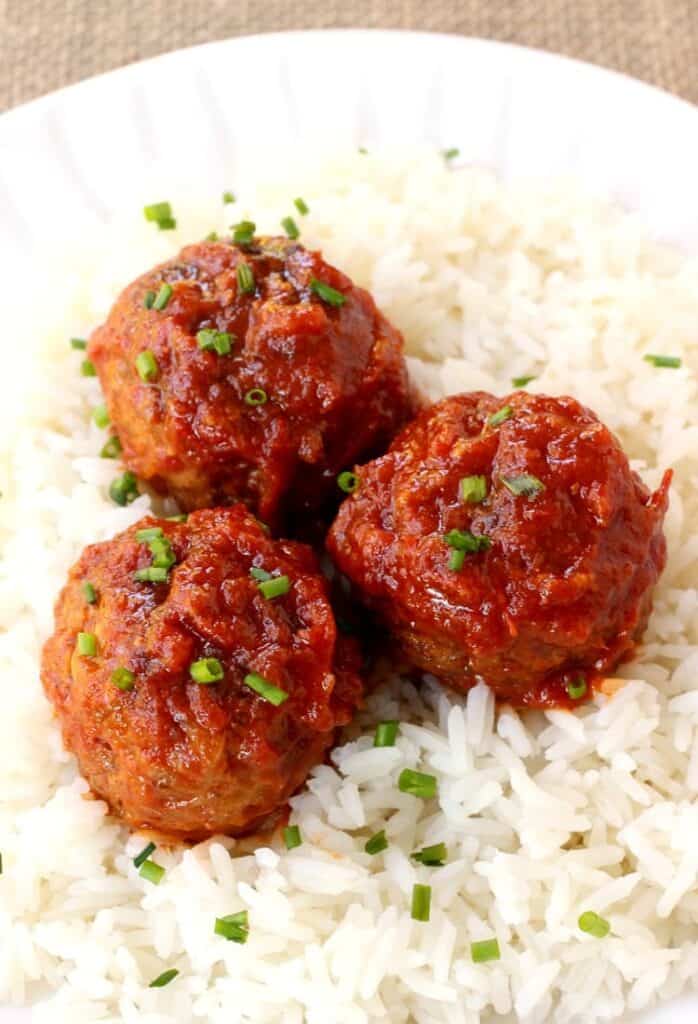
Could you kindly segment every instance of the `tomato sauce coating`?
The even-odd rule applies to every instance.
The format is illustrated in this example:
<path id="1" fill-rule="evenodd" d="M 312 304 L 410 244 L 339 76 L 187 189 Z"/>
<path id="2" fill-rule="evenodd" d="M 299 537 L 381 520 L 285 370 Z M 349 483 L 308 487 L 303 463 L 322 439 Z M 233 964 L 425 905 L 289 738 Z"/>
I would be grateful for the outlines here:
<path id="1" fill-rule="evenodd" d="M 569 705 L 568 684 L 606 673 L 631 652 L 644 629 L 651 609 L 653 587 L 666 562 L 666 545 L 662 530 L 671 475 L 667 472 L 658 491 L 651 494 L 630 466 L 617 440 L 595 415 L 570 397 L 555 398 L 518 392 L 501 399 L 481 392 L 452 396 L 423 411 L 395 440 L 386 455 L 357 469 L 359 488 L 342 505 L 328 537 L 329 552 L 365 603 L 378 614 L 414 665 L 463 691 L 483 679 L 500 698 L 520 706 Z"/>
<path id="2" fill-rule="evenodd" d="M 315 253 L 286 238 L 256 238 L 246 245 L 210 241 L 185 247 L 178 257 L 151 270 L 127 287 L 115 303 L 105 324 L 92 333 L 88 354 L 98 371 L 112 423 L 123 447 L 123 459 L 130 471 L 162 493 L 171 493 L 186 510 L 243 501 L 274 528 L 286 517 L 303 517 L 331 497 L 337 499 L 336 474 L 354 462 L 381 452 L 413 410 L 399 332 L 381 315 L 370 295 Z M 157 368 L 146 381 L 138 375 L 137 358 L 151 352 Z M 335 290 L 334 304 L 318 294 L 317 281 Z M 227 335 L 221 354 L 212 345 L 213 331 Z M 158 296 L 163 285 L 173 289 L 163 309 Z M 199 346 L 200 331 L 210 331 L 208 348 Z"/>
<path id="3" fill-rule="evenodd" d="M 361 697 L 360 655 L 353 639 L 338 635 L 325 583 L 312 552 L 304 544 L 272 540 L 245 508 L 241 506 L 192 513 L 185 524 L 148 517 L 109 541 L 88 546 L 72 570 L 55 607 L 55 630 L 43 652 L 42 681 L 61 721 L 65 744 L 77 757 L 82 773 L 96 795 L 106 800 L 113 812 L 134 827 L 147 827 L 175 837 L 197 840 L 216 833 L 240 834 L 257 827 L 292 795 L 332 743 L 336 728 L 348 722 Z M 175 559 L 166 583 L 138 582 L 133 574 L 151 565 L 152 552 L 136 535 L 145 528 L 160 528 Z M 251 569 L 289 578 L 289 592 L 267 600 Z M 207 657 L 219 660 L 224 678 L 209 684 L 194 682 L 190 665 Z M 253 672 L 289 695 L 277 707 L 243 682 Z M 94 656 L 81 655 L 77 645 L 80 632 L 94 634 L 98 648 Z M 132 689 L 122 691 L 115 683 L 115 670 L 132 672 Z M 82 588 L 87 581 L 95 590 L 95 603 L 88 603 Z"/>

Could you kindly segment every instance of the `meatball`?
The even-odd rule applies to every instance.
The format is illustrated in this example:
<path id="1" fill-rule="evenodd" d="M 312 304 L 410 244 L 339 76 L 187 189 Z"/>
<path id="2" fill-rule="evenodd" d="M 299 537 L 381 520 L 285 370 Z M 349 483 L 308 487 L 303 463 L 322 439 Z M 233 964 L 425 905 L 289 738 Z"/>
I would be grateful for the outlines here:
<path id="1" fill-rule="evenodd" d="M 278 526 L 281 508 L 298 519 L 336 493 L 335 475 L 354 462 L 380 453 L 413 411 L 400 334 L 377 309 L 371 296 L 315 253 L 288 239 L 267 237 L 240 244 L 208 242 L 186 246 L 176 259 L 154 268 L 127 287 L 116 302 L 105 324 L 93 333 L 88 350 L 103 387 L 109 414 L 122 446 L 125 465 L 157 491 L 173 495 L 185 510 L 243 501 L 265 521 Z"/>
<path id="2" fill-rule="evenodd" d="M 617 440 L 593 413 L 569 397 L 556 398 L 517 392 L 503 399 L 480 392 L 449 397 L 421 413 L 395 440 L 387 454 L 357 470 L 358 488 L 343 504 L 327 538 L 330 554 L 367 604 L 379 615 L 413 665 L 464 691 L 481 679 L 501 698 L 520 706 L 565 704 L 582 693 L 595 674 L 609 671 L 630 651 L 644 629 L 651 609 L 652 589 L 665 564 L 666 548 L 662 528 L 671 473 L 666 474 L 659 490 L 652 495 L 632 470 Z"/>
<path id="3" fill-rule="evenodd" d="M 192 513 L 185 523 L 148 517 L 109 541 L 88 546 L 72 570 L 55 608 L 56 630 L 43 649 L 42 681 L 61 721 L 65 744 L 75 755 L 92 790 L 132 827 L 149 827 L 174 837 L 197 840 L 215 833 L 241 834 L 259 826 L 300 786 L 332 742 L 336 727 L 348 722 L 361 697 L 357 650 L 350 638 L 338 636 L 325 585 L 312 552 L 303 544 L 273 540 L 242 505 Z"/>

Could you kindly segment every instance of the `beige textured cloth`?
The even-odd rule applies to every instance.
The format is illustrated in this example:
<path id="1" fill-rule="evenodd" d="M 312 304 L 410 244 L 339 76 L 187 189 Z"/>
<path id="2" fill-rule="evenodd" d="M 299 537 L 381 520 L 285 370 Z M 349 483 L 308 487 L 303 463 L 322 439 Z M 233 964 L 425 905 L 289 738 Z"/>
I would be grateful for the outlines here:
<path id="1" fill-rule="evenodd" d="M 416 29 L 472 35 L 520 43 L 574 56 L 626 72 L 698 102 L 698 0 L 426 0 L 223 0 L 0 0 L 0 111 L 54 89 L 124 64 L 185 46 L 236 35 L 304 28 L 359 27 Z"/>

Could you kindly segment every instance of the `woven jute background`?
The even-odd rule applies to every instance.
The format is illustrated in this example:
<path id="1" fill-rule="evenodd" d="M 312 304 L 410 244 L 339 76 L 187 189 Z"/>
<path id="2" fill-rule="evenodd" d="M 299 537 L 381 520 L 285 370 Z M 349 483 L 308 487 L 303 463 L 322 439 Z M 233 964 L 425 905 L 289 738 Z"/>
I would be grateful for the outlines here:
<path id="1" fill-rule="evenodd" d="M 0 109 L 6 109 L 54 89 L 126 63 L 185 46 L 236 35 L 304 28 L 375 27 L 429 30 L 479 36 L 525 44 L 574 56 L 626 72 L 698 102 L 698 0 L 429 0 L 239 0 L 33 0 L 0 0 Z"/>

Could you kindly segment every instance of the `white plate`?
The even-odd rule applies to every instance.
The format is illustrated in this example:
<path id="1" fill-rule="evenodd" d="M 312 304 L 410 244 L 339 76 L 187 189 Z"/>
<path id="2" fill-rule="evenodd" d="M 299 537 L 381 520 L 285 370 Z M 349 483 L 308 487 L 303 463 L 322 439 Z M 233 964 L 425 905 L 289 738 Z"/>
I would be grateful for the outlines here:
<path id="1" fill-rule="evenodd" d="M 178 52 L 107 74 L 48 96 L 0 117 L 0 275 L 4 301 L 20 291 L 31 271 L 31 260 L 47 238 L 71 237 L 106 218 L 110 208 L 162 195 L 183 183 L 205 196 L 229 186 L 242 152 L 266 143 L 270 130 L 288 147 L 317 142 L 373 146 L 385 143 L 426 142 L 441 148 L 459 146 L 463 159 L 491 166 L 507 177 L 573 174 L 595 189 L 637 209 L 654 233 L 698 252 L 698 109 L 630 78 L 555 56 L 486 41 L 424 34 L 352 31 L 279 34 L 230 40 Z M 698 1000 L 694 997 L 643 1016 L 643 1024 L 692 1024 L 698 1016 Z M 0 1024 L 27 1024 L 27 1012 L 0 1009 Z"/>

